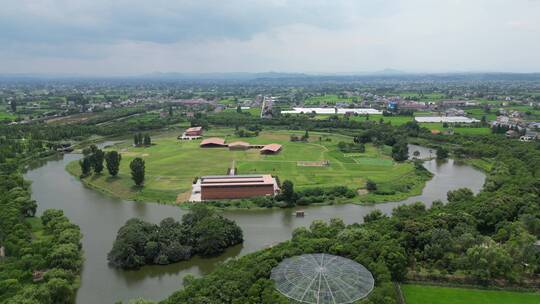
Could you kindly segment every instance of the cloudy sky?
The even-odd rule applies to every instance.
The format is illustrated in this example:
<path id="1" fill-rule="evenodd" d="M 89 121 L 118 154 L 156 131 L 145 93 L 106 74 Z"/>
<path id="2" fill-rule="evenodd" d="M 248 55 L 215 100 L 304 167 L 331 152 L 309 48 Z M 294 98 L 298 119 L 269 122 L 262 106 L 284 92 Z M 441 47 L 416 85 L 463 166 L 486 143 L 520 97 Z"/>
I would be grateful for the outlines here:
<path id="1" fill-rule="evenodd" d="M 395 69 L 411 72 L 482 71 L 540 72 L 540 0 L 282 0 L 25 0 L 0 0 L 0 73 L 68 73 L 95 75 L 128 75 L 160 72 L 263 72 L 349 73 Z"/>

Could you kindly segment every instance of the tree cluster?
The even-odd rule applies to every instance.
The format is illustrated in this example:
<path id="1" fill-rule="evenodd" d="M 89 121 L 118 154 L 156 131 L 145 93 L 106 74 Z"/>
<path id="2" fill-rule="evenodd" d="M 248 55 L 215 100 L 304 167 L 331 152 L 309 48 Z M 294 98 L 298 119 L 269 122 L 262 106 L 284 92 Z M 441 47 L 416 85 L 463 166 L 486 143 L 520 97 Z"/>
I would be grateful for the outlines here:
<path id="1" fill-rule="evenodd" d="M 134 146 L 138 147 L 143 146 L 147 147 L 152 145 L 152 143 L 151 138 L 149 134 L 136 133 L 134 136 Z"/>
<path id="2" fill-rule="evenodd" d="M 81 169 L 81 178 L 89 176 L 93 172 L 100 175 L 104 168 L 103 162 L 106 161 L 106 166 L 108 171 L 111 176 L 115 176 L 118 174 L 121 157 L 116 151 L 112 151 L 106 153 L 100 149 L 95 145 L 91 145 L 90 147 L 83 149 L 83 153 L 84 157 L 78 161 Z"/>
<path id="3" fill-rule="evenodd" d="M 243 242 L 243 235 L 239 226 L 234 222 L 214 213 L 214 212 L 202 205 L 197 205 L 192 208 L 189 213 L 184 215 L 180 223 L 171 218 L 167 218 L 161 221 L 159 225 L 150 223 L 134 218 L 127 221 L 125 225 L 121 227 L 111 250 L 108 255 L 109 263 L 113 266 L 130 269 L 135 269 L 147 264 L 156 264 L 163 265 L 177 262 L 188 259 L 194 255 L 211 256 L 221 254 L 226 248 Z"/>

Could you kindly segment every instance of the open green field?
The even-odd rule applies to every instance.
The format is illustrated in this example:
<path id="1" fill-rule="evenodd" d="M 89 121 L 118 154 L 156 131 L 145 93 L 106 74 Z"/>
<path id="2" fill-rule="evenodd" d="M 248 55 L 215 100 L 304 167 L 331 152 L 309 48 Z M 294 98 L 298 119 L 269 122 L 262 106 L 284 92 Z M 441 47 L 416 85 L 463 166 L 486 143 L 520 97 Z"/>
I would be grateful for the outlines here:
<path id="1" fill-rule="evenodd" d="M 130 139 L 111 148 L 123 154 L 119 177 L 113 178 L 105 173 L 84 178 L 85 183 L 104 192 L 123 198 L 147 201 L 172 202 L 179 202 L 187 199 L 191 190 L 191 185 L 195 178 L 204 175 L 224 175 L 234 162 L 239 174 L 271 174 L 279 177 L 281 181 L 288 179 L 294 182 L 296 189 L 315 187 L 347 186 L 352 189 L 360 189 L 365 187 L 365 183 L 368 178 L 376 182 L 380 188 L 394 190 L 406 195 L 414 195 L 419 193 L 403 193 L 403 189 L 414 188 L 421 191 L 425 180 L 418 180 L 413 164 L 409 163 L 395 163 L 390 156 L 390 147 L 377 148 L 367 144 L 365 153 L 344 154 L 337 149 L 339 141 L 352 142 L 352 138 L 341 135 L 311 132 L 309 142 L 290 142 L 290 135 L 295 132 L 284 131 L 262 132 L 258 137 L 248 138 L 237 138 L 232 129 L 214 129 L 205 133 L 205 137 L 215 136 L 224 137 L 228 143 L 239 140 L 255 144 L 279 143 L 284 147 L 278 155 L 261 155 L 257 149 L 242 151 L 231 151 L 226 148 L 199 148 L 200 140 L 192 141 L 180 141 L 176 139 L 177 133 L 163 133 L 152 137 L 154 145 L 150 147 L 133 147 Z M 142 157 L 146 163 L 146 180 L 143 190 L 134 187 L 130 177 L 129 162 L 136 157 Z M 81 174 L 77 161 L 68 165 L 68 171 L 76 175 Z M 318 162 L 328 160 L 329 166 L 306 166 L 305 162 Z M 410 188 L 403 187 L 405 183 L 411 183 Z M 302 135 L 303 131 L 295 134 Z"/>
<path id="2" fill-rule="evenodd" d="M 401 286 L 406 304 L 535 304 L 540 303 L 540 293 L 502 291 L 445 287 L 422 285 L 405 284 Z"/>

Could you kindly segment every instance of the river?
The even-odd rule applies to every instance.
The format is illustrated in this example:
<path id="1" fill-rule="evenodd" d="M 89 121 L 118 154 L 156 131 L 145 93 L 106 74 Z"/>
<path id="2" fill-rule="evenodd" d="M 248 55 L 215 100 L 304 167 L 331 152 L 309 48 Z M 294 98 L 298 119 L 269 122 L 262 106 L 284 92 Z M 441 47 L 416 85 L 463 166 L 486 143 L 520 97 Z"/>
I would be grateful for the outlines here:
<path id="1" fill-rule="evenodd" d="M 24 176 L 32 182 L 32 196 L 38 203 L 38 214 L 49 208 L 62 209 L 70 220 L 80 226 L 83 236 L 82 240 L 85 258 L 81 278 L 81 286 L 77 294 L 77 304 L 98 303 L 112 303 L 140 297 L 153 300 L 161 300 L 182 287 L 182 278 L 187 274 L 200 275 L 208 273 L 219 263 L 229 258 L 244 255 L 278 242 L 290 239 L 292 231 L 298 226 L 308 226 L 313 220 L 320 219 L 342 218 L 346 224 L 361 222 L 364 216 L 376 208 L 389 215 L 394 207 L 400 205 L 420 201 L 430 206 L 432 201 L 439 199 L 445 201 L 447 191 L 467 186 L 477 194 L 483 185 L 486 175 L 470 166 L 459 164 L 451 159 L 441 163 L 434 160 L 426 161 L 424 166 L 435 175 L 426 185 L 422 194 L 402 201 L 368 206 L 350 204 L 306 207 L 298 208 L 306 211 L 305 218 L 296 218 L 293 214 L 294 210 L 286 209 L 226 211 L 222 214 L 228 218 L 235 220 L 243 230 L 245 240 L 243 244 L 230 248 L 220 257 L 205 259 L 196 257 L 188 261 L 165 266 L 148 266 L 136 271 L 126 271 L 113 268 L 107 264 L 107 253 L 111 248 L 118 229 L 130 218 L 135 217 L 157 223 L 165 217 L 173 217 L 179 220 L 186 211 L 173 206 L 150 203 L 131 202 L 113 198 L 87 188 L 64 169 L 68 163 L 82 156 L 75 154 L 68 154 L 32 167 Z M 410 145 L 410 151 L 420 151 L 422 158 L 431 154 L 428 149 Z"/>

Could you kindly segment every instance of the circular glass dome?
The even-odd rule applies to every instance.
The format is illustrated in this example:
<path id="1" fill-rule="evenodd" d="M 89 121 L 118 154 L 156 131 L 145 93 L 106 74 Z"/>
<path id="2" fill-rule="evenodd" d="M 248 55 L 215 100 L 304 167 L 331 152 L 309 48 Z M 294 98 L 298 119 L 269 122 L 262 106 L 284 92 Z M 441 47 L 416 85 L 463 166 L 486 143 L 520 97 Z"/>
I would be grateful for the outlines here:
<path id="1" fill-rule="evenodd" d="M 338 304 L 351 303 L 365 297 L 373 290 L 374 284 L 374 279 L 371 273 L 362 265 L 352 260 L 338 256 L 327 254 L 306 254 L 289 258 L 284 260 L 272 270 L 271 279 L 275 282 L 277 290 L 287 297 L 293 300 L 304 303 L 325 304 Z"/>

